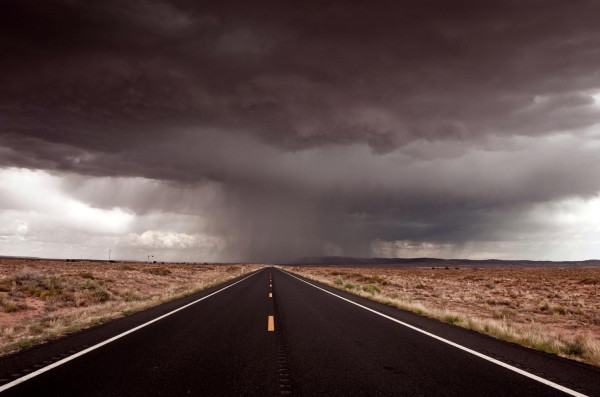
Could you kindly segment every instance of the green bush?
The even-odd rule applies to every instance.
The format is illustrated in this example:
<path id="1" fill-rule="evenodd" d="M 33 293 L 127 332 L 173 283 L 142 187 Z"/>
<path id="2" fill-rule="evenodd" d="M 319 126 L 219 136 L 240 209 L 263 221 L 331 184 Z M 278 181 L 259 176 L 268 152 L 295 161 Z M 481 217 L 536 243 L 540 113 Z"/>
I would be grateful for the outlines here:
<path id="1" fill-rule="evenodd" d="M 444 317 L 444 321 L 450 323 L 450 324 L 454 324 L 460 322 L 460 318 L 456 316 L 451 315 L 447 315 Z"/>
<path id="2" fill-rule="evenodd" d="M 20 309 L 19 305 L 15 302 L 7 298 L 0 296 L 0 311 L 7 312 L 5 313 L 10 313 L 16 311 Z"/>
<path id="3" fill-rule="evenodd" d="M 363 291 L 373 294 L 382 292 L 381 291 L 380 288 L 372 284 L 370 284 L 362 287 Z"/>
<path id="4" fill-rule="evenodd" d="M 82 289 L 90 291 L 88 296 L 92 298 L 92 300 L 100 303 L 106 301 L 110 299 L 110 293 L 107 289 L 100 285 L 94 280 L 88 280 L 82 285 Z"/>
<path id="5" fill-rule="evenodd" d="M 567 348 L 566 350 L 567 354 L 571 355 L 580 356 L 584 354 L 585 352 L 585 346 L 582 340 L 574 340 L 576 341 L 567 343 Z"/>

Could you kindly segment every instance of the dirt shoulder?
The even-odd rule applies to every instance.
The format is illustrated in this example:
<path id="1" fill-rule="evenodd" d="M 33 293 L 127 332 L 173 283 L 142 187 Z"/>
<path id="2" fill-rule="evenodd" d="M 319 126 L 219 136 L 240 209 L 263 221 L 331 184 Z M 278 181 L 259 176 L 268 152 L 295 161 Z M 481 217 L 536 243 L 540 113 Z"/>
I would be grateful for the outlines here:
<path id="1" fill-rule="evenodd" d="M 210 287 L 262 267 L 254 264 L 216 265 L 166 264 L 86 262 L 73 262 L 44 260 L 0 259 L 0 355 L 16 351 L 22 348 L 122 316 Z"/>
<path id="2" fill-rule="evenodd" d="M 491 268 L 485 269 L 463 268 L 459 269 L 429 268 L 391 269 L 387 268 L 343 267 L 317 267 L 300 266 L 283 268 L 300 275 L 397 307 L 435 318 L 518 344 L 600 366 L 600 268 Z"/>

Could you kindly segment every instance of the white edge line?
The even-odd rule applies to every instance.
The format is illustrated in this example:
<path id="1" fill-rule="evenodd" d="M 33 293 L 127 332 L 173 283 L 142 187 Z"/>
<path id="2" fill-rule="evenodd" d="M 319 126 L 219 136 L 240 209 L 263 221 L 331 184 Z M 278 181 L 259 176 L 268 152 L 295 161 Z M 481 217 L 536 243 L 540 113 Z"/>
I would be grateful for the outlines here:
<path id="1" fill-rule="evenodd" d="M 416 331 L 457 348 L 471 354 L 505 368 L 546 385 L 554 388 L 572 396 L 583 397 L 589 397 L 584 394 L 578 392 L 523 370 L 468 348 L 446 339 L 406 323 L 367 307 L 317 286 L 291 274 L 286 271 L 281 270 L 286 274 L 313 287 L 323 291 L 336 297 L 376 314 L 390 320 Z"/>
<path id="2" fill-rule="evenodd" d="M 134 332 L 149 325 L 173 314 L 212 296 L 245 280 L 259 273 L 261 271 L 258 271 L 250 275 L 210 294 L 160 316 L 156 318 L 106 340 L 60 360 L 45 367 L 39 369 L 4 385 L 0 386 L 0 393 L 26 381 L 79 357 Z"/>

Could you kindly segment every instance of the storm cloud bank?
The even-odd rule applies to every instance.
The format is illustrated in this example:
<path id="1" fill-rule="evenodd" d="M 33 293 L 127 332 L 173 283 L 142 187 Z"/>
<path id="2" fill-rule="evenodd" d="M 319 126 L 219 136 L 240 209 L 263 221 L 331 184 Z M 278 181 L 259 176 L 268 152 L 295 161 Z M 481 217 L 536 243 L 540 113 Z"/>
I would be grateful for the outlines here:
<path id="1" fill-rule="evenodd" d="M 600 190 L 600 30 L 600 3 L 592 1 L 479 1 L 335 2 L 249 2 L 135 1 L 131 2 L 7 1 L 0 15 L 0 188 L 1 250 L 22 255 L 29 249 L 74 256 L 77 251 L 103 252 L 109 245 L 125 256 L 142 256 L 151 251 L 163 251 L 168 259 L 285 261 L 315 255 L 487 257 L 546 259 L 583 259 L 600 256 L 597 195 Z M 74 214 L 71 222 L 59 217 L 60 212 Z M 57 198 L 49 207 L 44 197 Z"/>

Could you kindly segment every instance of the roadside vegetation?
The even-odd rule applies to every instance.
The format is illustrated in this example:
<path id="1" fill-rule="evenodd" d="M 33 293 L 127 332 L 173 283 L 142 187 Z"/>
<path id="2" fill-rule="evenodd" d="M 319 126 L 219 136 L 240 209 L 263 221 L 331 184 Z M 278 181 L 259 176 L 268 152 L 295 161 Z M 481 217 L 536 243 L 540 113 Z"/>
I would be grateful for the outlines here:
<path id="1" fill-rule="evenodd" d="M 311 267 L 285 267 L 285 269 L 305 277 L 379 302 L 466 328 L 507 341 L 546 352 L 600 366 L 600 282 L 600 268 L 491 268 L 483 269 L 467 268 L 455 269 L 433 268 L 391 269 L 387 268 Z"/>
<path id="2" fill-rule="evenodd" d="M 120 317 L 129 315 L 146 308 L 202 290 L 258 268 L 258 265 L 208 265 L 123 263 L 44 261 L 0 259 L 0 355 L 16 351 L 34 344 Z"/>

